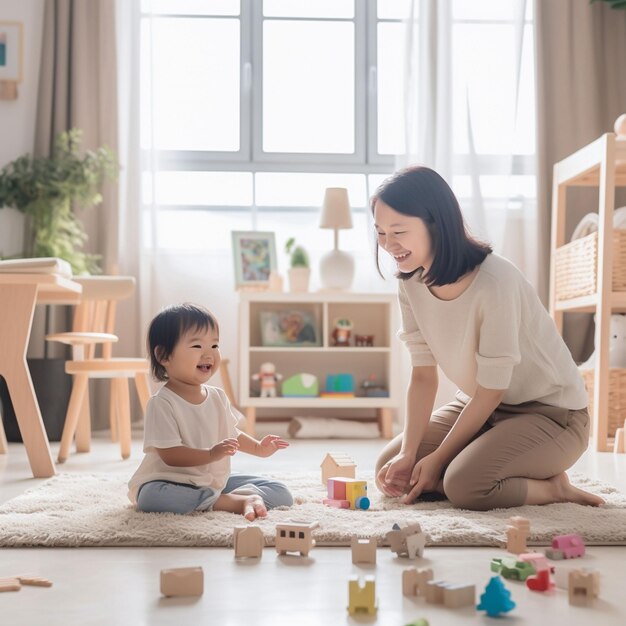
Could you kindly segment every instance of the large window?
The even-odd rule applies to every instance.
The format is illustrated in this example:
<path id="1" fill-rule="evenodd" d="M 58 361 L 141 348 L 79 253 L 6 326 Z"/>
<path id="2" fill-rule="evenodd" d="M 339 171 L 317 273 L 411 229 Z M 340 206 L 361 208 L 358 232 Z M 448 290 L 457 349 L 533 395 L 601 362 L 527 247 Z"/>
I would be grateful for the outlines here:
<path id="1" fill-rule="evenodd" d="M 211 245 L 228 248 L 230 229 L 259 228 L 289 234 L 311 225 L 306 237 L 311 248 L 328 249 L 327 234 L 317 228 L 318 211 L 326 186 L 347 186 L 355 215 L 355 229 L 342 235 L 355 250 L 366 246 L 366 204 L 374 188 L 394 169 L 394 155 L 404 151 L 403 19 L 409 14 L 410 0 L 142 0 L 141 35 L 141 143 L 144 153 L 143 202 L 148 205 L 155 201 L 159 208 L 159 245 L 171 248 L 207 247 L 206 233 L 211 232 Z M 483 193 L 495 199 L 510 196 L 511 182 L 503 157 L 508 148 L 500 142 L 511 114 L 497 97 L 511 95 L 511 64 L 522 62 L 525 86 L 518 99 L 526 125 L 519 128 L 523 150 L 515 159 L 516 184 L 526 191 L 534 185 L 534 134 L 532 54 L 518 60 L 499 51 L 514 34 L 510 9 L 513 0 L 453 0 L 453 123 L 455 156 L 461 166 L 453 184 L 460 195 L 472 193 L 464 161 L 470 150 L 465 124 L 466 80 L 484 81 L 484 92 L 472 91 L 473 128 L 477 134 L 473 148 L 481 157 Z M 532 17 L 529 13 L 523 37 L 532 37 Z M 494 94 L 494 79 L 500 91 Z"/>

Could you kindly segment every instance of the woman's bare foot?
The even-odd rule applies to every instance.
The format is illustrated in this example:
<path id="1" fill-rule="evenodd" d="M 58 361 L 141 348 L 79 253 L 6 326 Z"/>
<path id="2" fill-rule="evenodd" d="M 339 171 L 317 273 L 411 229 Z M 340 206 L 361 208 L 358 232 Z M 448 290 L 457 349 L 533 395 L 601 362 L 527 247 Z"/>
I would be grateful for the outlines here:
<path id="1" fill-rule="evenodd" d="M 566 473 L 564 472 L 549 479 L 548 480 L 554 490 L 556 502 L 569 502 L 591 506 L 599 506 L 606 503 L 601 497 L 572 486 Z"/>
<path id="2" fill-rule="evenodd" d="M 243 503 L 243 515 L 247 520 L 252 521 L 258 518 L 267 516 L 267 509 L 261 496 L 252 496 L 246 497 Z"/>

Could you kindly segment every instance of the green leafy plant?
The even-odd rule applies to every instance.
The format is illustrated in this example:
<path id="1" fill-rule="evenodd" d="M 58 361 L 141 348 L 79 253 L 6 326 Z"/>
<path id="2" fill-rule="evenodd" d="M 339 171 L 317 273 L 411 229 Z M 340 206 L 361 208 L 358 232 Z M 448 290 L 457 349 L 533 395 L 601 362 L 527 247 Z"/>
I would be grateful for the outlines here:
<path id="1" fill-rule="evenodd" d="M 608 3 L 613 9 L 626 9 L 626 0 L 599 0 L 601 1 Z M 597 0 L 590 0 L 590 4 L 594 4 Z"/>
<path id="2" fill-rule="evenodd" d="M 82 248 L 87 238 L 82 225 L 73 212 L 72 207 L 74 203 L 83 208 L 88 208 L 102 203 L 101 186 L 105 178 L 116 179 L 118 167 L 114 154 L 106 147 L 101 147 L 94 151 L 86 151 L 82 157 L 79 150 L 83 132 L 77 128 L 57 135 L 52 156 L 35 158 L 28 154 L 22 156 L 5 166 L 0 172 L 0 207 L 13 207 L 26 215 L 25 249 L 22 256 L 29 257 L 57 257 L 67 260 L 71 265 L 74 274 L 95 273 L 99 272 L 99 256 L 85 253 Z"/>
<path id="3" fill-rule="evenodd" d="M 302 267 L 309 268 L 309 258 L 307 253 L 303 247 L 295 244 L 295 238 L 292 237 L 288 239 L 285 245 L 285 251 L 290 257 L 290 265 L 292 268 L 297 267 Z"/>

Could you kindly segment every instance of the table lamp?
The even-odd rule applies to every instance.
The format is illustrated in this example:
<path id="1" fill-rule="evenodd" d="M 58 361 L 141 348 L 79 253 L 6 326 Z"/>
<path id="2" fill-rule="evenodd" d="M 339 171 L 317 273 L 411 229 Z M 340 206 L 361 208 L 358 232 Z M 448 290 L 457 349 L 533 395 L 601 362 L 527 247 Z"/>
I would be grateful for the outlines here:
<path id="1" fill-rule="evenodd" d="M 340 290 L 349 289 L 352 283 L 354 275 L 354 261 L 352 255 L 338 249 L 338 230 L 353 228 L 347 188 L 326 188 L 320 219 L 320 228 L 327 229 L 334 229 L 334 249 L 322 256 L 320 263 L 320 278 L 324 288 Z"/>

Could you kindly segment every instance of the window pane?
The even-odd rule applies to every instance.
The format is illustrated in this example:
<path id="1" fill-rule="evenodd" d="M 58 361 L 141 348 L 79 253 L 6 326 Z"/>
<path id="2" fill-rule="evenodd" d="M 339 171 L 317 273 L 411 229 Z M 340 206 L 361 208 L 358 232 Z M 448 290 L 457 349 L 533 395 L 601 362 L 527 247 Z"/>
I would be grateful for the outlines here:
<path id="1" fill-rule="evenodd" d="M 479 177 L 481 193 L 483 198 L 501 198 L 506 199 L 518 197 L 532 198 L 536 198 L 536 180 L 534 176 L 526 175 L 516 175 L 506 176 L 486 175 Z M 473 194 L 471 177 L 467 176 L 455 176 L 453 179 L 453 191 L 458 198 L 472 198 Z"/>
<path id="2" fill-rule="evenodd" d="M 377 0 L 377 17 L 380 19 L 397 19 L 402 20 L 408 18 L 410 14 L 411 4 L 414 4 L 415 8 L 414 18 L 416 18 L 419 14 L 419 3 L 411 0 Z"/>
<path id="3" fill-rule="evenodd" d="M 173 249 L 188 252 L 192 250 L 200 250 L 213 252 L 230 250 L 231 244 L 231 230 L 251 230 L 251 220 L 250 213 L 242 211 L 206 211 L 162 210 L 157 213 L 156 225 L 157 239 L 154 243 L 157 249 Z M 144 246 L 153 247 L 150 238 L 151 226 L 150 211 L 144 211 L 143 218 Z"/>
<path id="4" fill-rule="evenodd" d="M 511 24 L 473 24 L 454 24 L 453 49 L 453 101 L 454 150 L 458 153 L 468 153 L 468 114 L 471 121 L 471 127 L 476 153 L 481 154 L 533 154 L 535 149 L 533 51 L 532 31 L 530 26 L 525 27 L 519 87 L 517 94 L 516 73 L 515 27 Z"/>
<path id="5" fill-rule="evenodd" d="M 240 4 L 239 0 L 212 0 L 208 2 L 205 0 L 142 0 L 141 7 L 142 11 L 147 13 L 150 12 L 157 14 L 161 13 L 175 15 L 183 15 L 187 14 L 196 15 L 239 15 L 240 11 Z"/>
<path id="6" fill-rule="evenodd" d="M 350 18 L 354 17 L 354 4 L 353 0 L 316 0 L 313 2 L 310 0 L 264 0 L 263 5 L 263 14 L 267 17 L 306 17 L 335 18 Z"/>
<path id="7" fill-rule="evenodd" d="M 350 22 L 325 22 L 271 21 L 264 21 L 263 44 L 263 148 L 265 152 L 353 153 L 355 149 L 355 73 L 354 24 Z"/>
<path id="8" fill-rule="evenodd" d="M 401 23 L 386 22 L 378 24 L 378 42 L 377 53 L 378 57 L 377 92 L 378 154 L 403 154 L 405 150 L 404 123 L 404 98 L 403 41 L 405 26 Z"/>
<path id="9" fill-rule="evenodd" d="M 142 100 L 142 115 L 152 106 L 154 140 L 156 149 L 188 150 L 238 151 L 240 143 L 239 131 L 240 105 L 239 87 L 240 81 L 240 35 L 238 19 L 217 19 L 157 18 L 144 20 L 142 31 L 142 56 L 146 61 L 142 68 L 144 74 Z M 145 124 L 143 130 L 142 147 L 150 147 L 150 136 Z M 151 74 L 153 82 L 151 90 L 148 78 Z M 149 67 L 152 52 L 152 73 Z"/>
<path id="10" fill-rule="evenodd" d="M 329 187 L 347 187 L 351 207 L 364 207 L 366 200 L 365 176 L 358 174 L 338 174 L 298 173 L 257 173 L 255 182 L 256 200 L 256 206 L 320 207 L 323 201 L 325 189 Z"/>
<path id="11" fill-rule="evenodd" d="M 520 10 L 524 10 L 525 14 L 525 19 L 532 20 L 533 14 L 533 0 L 453 0 L 453 18 L 465 20 L 511 20 L 516 19 Z"/>
<path id="12" fill-rule="evenodd" d="M 248 206 L 252 205 L 253 194 L 252 189 L 252 174 L 247 172 L 209 172 L 179 171 L 159 171 L 156 176 L 155 191 L 157 204 L 166 205 Z M 152 200 L 151 178 L 150 174 L 144 174 L 142 199 L 145 204 L 150 204 Z"/>

